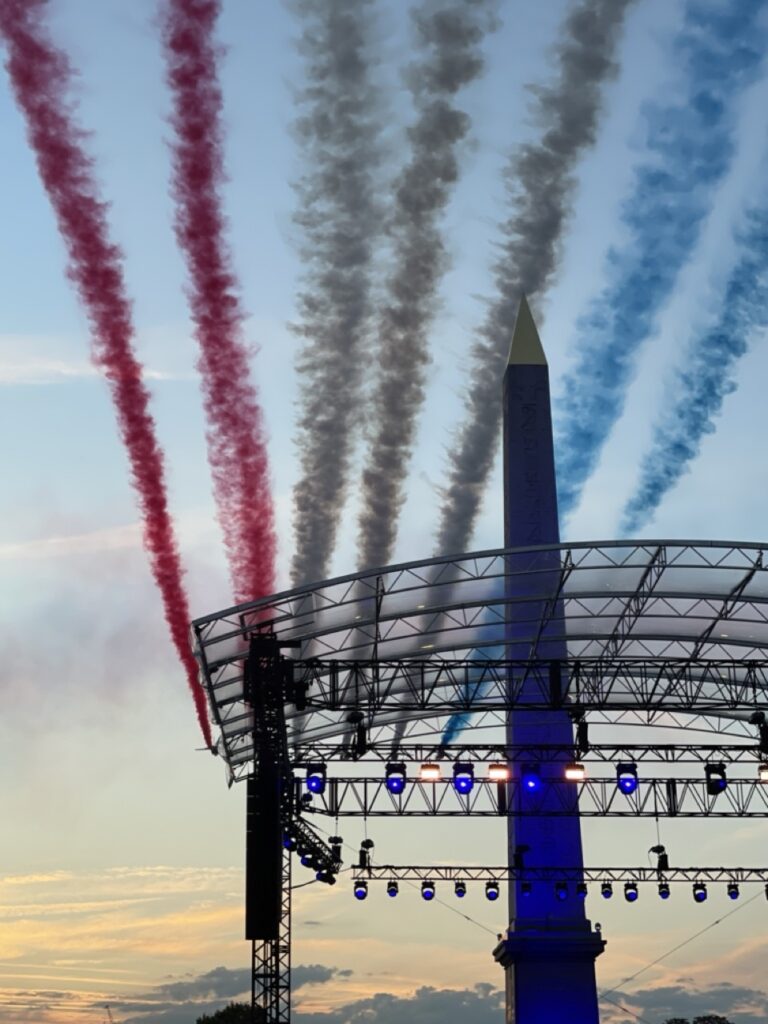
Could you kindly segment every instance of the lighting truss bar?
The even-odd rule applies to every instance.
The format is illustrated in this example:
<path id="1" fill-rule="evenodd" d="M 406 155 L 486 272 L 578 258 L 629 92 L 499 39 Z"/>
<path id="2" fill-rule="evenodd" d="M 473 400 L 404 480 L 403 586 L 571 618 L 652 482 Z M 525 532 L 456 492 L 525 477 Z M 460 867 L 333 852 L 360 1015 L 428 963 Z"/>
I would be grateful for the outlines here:
<path id="1" fill-rule="evenodd" d="M 371 816 L 448 816 L 537 815 L 555 817 L 579 814 L 583 817 L 724 817 L 763 818 L 768 814 L 768 787 L 758 781 L 731 778 L 724 792 L 714 796 L 708 794 L 705 779 L 641 779 L 636 791 L 628 796 L 618 790 L 615 779 L 587 779 L 579 783 L 542 777 L 540 789 L 534 794 L 519 791 L 519 779 L 502 784 L 477 778 L 470 793 L 458 794 L 450 779 L 433 782 L 409 781 L 403 793 L 398 796 L 389 792 L 383 778 L 342 778 L 328 779 L 324 793 L 302 805 L 302 812 L 344 817 Z M 501 800 L 500 787 L 506 788 L 507 800 Z"/>
<path id="2" fill-rule="evenodd" d="M 335 659 L 294 661 L 295 675 L 308 690 L 307 708 L 342 711 L 369 708 L 377 713 L 389 706 L 402 710 L 428 710 L 446 713 L 483 708 L 487 706 L 552 707 L 562 711 L 564 704 L 586 709 L 616 707 L 674 710 L 738 709 L 750 704 L 764 706 L 768 697 L 768 661 L 753 659 L 745 661 L 712 659 L 622 658 L 605 657 L 597 659 L 560 659 L 562 687 L 558 698 L 553 702 L 550 685 L 550 660 L 475 659 L 471 660 L 434 658 L 348 661 Z"/>
<path id="3" fill-rule="evenodd" d="M 466 760 L 474 761 L 481 771 L 484 763 L 503 760 L 511 764 L 549 761 L 562 759 L 596 763 L 634 762 L 653 763 L 706 763 L 710 761 L 725 761 L 729 764 L 763 762 L 768 756 L 768 752 L 762 752 L 759 746 L 750 746 L 743 744 L 590 744 L 588 752 L 579 751 L 575 745 L 562 745 L 512 746 L 501 744 L 456 744 L 444 746 L 437 744 L 398 744 L 396 748 L 398 760 L 416 764 L 434 760 L 450 762 Z M 297 749 L 292 762 L 295 767 L 301 767 L 314 761 L 361 763 L 359 759 L 351 756 L 348 747 L 340 744 L 318 743 L 302 743 Z M 393 746 L 391 742 L 368 743 L 365 759 L 386 762 L 393 760 Z"/>
<path id="4" fill-rule="evenodd" d="M 714 883 L 721 882 L 743 884 L 754 882 L 768 882 L 768 868 L 724 867 L 697 867 L 671 868 L 663 872 L 651 867 L 581 867 L 576 868 L 552 867 L 529 868 L 518 870 L 504 866 L 454 866 L 374 865 L 365 875 L 373 881 L 390 881 L 420 882 L 427 879 L 436 882 L 484 882 L 490 879 L 502 881 L 507 879 L 534 882 L 568 882 L 655 883 L 661 881 L 670 883 L 699 882 Z"/>

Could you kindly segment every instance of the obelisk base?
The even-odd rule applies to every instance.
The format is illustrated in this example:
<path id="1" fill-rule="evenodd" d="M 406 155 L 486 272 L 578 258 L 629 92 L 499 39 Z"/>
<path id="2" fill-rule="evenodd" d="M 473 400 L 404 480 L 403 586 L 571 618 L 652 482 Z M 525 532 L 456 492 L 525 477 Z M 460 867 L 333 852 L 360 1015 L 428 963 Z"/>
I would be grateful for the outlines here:
<path id="1" fill-rule="evenodd" d="M 523 919 L 520 929 L 513 927 L 494 950 L 494 957 L 506 970 L 506 1024 L 599 1024 L 594 961 L 604 951 L 605 943 L 598 931 L 592 931 L 590 922 L 584 921 L 584 929 L 577 929 L 571 924 Z"/>

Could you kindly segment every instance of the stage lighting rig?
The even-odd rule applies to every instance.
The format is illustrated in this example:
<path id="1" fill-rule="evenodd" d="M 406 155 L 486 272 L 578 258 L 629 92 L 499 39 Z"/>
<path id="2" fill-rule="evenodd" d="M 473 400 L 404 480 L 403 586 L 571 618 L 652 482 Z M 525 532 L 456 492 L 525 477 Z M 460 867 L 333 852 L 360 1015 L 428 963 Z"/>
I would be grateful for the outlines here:
<path id="1" fill-rule="evenodd" d="M 386 767 L 386 786 L 389 792 L 395 795 L 401 795 L 405 788 L 407 776 L 405 764 L 402 762 L 389 762 Z"/>
<path id="2" fill-rule="evenodd" d="M 658 885 L 658 891 L 659 897 L 663 900 L 669 899 L 670 895 L 670 885 L 666 882 L 660 882 Z"/>
<path id="3" fill-rule="evenodd" d="M 618 788 L 624 795 L 630 795 L 634 793 L 638 786 L 638 778 L 637 765 L 633 762 L 622 762 L 617 765 L 616 771 Z"/>
<path id="4" fill-rule="evenodd" d="M 567 883 L 563 882 L 557 882 L 555 885 L 555 894 L 556 898 L 560 901 L 565 901 L 568 897 L 568 888 Z"/>
<path id="5" fill-rule="evenodd" d="M 608 899 L 612 898 L 613 894 L 613 888 L 611 883 L 607 882 L 603 882 L 601 885 L 601 895 L 604 899 Z"/>
<path id="6" fill-rule="evenodd" d="M 391 880 L 387 885 L 387 895 L 391 898 L 397 897 L 399 890 L 399 886 L 397 880 Z"/>
<path id="7" fill-rule="evenodd" d="M 568 764 L 567 764 L 564 770 L 564 776 L 567 781 L 581 782 L 585 780 L 586 776 L 586 771 L 583 763 L 573 762 Z"/>
<path id="8" fill-rule="evenodd" d="M 431 881 L 424 881 L 421 886 L 421 891 L 422 899 L 426 901 L 432 901 L 435 896 L 435 884 Z"/>
<path id="9" fill-rule="evenodd" d="M 499 898 L 500 890 L 498 882 L 494 880 L 489 880 L 485 886 L 485 891 L 486 899 L 490 901 L 495 901 Z"/>
<path id="10" fill-rule="evenodd" d="M 727 781 L 724 763 L 720 762 L 705 765 L 706 790 L 708 794 L 712 796 L 716 796 L 725 791 L 727 787 Z"/>
<path id="11" fill-rule="evenodd" d="M 457 898 L 463 898 L 466 896 L 467 888 L 466 884 L 463 880 L 459 880 L 455 882 L 454 889 L 455 894 Z"/>
<path id="12" fill-rule="evenodd" d="M 535 764 L 528 764 L 523 767 L 521 778 L 523 789 L 529 793 L 536 793 L 542 788 L 542 781 L 539 766 Z"/>
<path id="13" fill-rule="evenodd" d="M 706 901 L 708 896 L 707 887 L 704 883 L 697 882 L 693 884 L 692 888 L 693 898 L 695 902 L 702 903 Z"/>
<path id="14" fill-rule="evenodd" d="M 624 886 L 624 897 L 627 902 L 635 902 L 638 898 L 638 887 L 636 883 L 628 882 Z"/>
<path id="15" fill-rule="evenodd" d="M 474 786 L 474 767 L 472 763 L 468 762 L 455 762 L 453 768 L 453 783 L 454 787 L 459 794 L 465 795 L 470 793 Z"/>
<path id="16" fill-rule="evenodd" d="M 326 786 L 326 768 L 325 764 L 308 764 L 306 770 L 306 787 L 310 794 L 319 795 L 324 793 Z"/>
<path id="17" fill-rule="evenodd" d="M 354 884 L 354 895 L 356 899 L 361 901 L 366 899 L 368 894 L 368 885 L 366 881 L 362 879 L 357 879 Z"/>

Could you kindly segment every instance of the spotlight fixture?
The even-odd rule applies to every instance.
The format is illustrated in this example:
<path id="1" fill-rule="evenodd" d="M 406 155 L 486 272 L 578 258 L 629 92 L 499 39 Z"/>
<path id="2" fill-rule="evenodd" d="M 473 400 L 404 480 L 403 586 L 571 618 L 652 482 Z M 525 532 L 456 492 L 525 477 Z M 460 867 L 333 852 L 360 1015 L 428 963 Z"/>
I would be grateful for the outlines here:
<path id="1" fill-rule="evenodd" d="M 305 867 L 313 867 L 315 864 L 315 859 L 312 853 L 307 852 L 300 857 L 300 863 Z"/>
<path id="2" fill-rule="evenodd" d="M 694 901 L 698 903 L 702 903 L 706 901 L 707 897 L 707 886 L 703 883 L 693 883 L 692 889 Z"/>
<path id="3" fill-rule="evenodd" d="M 621 792 L 626 795 L 630 795 L 635 792 L 638 786 L 638 780 L 637 767 L 634 762 L 622 762 L 617 765 L 616 771 L 617 781 L 617 786 Z"/>
<path id="4" fill-rule="evenodd" d="M 587 899 L 588 891 L 587 883 L 581 882 L 576 884 L 576 895 L 583 899 Z"/>
<path id="5" fill-rule="evenodd" d="M 397 896 L 399 891 L 399 886 L 397 880 L 390 880 L 387 886 L 386 892 L 389 897 L 393 898 Z"/>
<path id="6" fill-rule="evenodd" d="M 406 770 L 404 762 L 389 762 L 386 767 L 386 787 L 389 792 L 395 795 L 401 794 L 404 790 L 406 782 Z"/>
<path id="7" fill-rule="evenodd" d="M 486 899 L 490 901 L 496 901 L 499 897 L 500 891 L 498 882 L 491 880 L 487 882 L 486 881 L 485 890 Z"/>
<path id="8" fill-rule="evenodd" d="M 727 781 L 724 763 L 720 762 L 705 765 L 706 788 L 709 795 L 715 796 L 723 792 L 727 787 Z"/>
<path id="9" fill-rule="evenodd" d="M 455 762 L 453 768 L 453 783 L 454 787 L 459 794 L 466 794 L 470 793 L 474 785 L 474 768 L 471 762 Z"/>
<path id="10" fill-rule="evenodd" d="M 283 837 L 283 847 L 287 850 L 293 852 L 297 847 L 297 841 L 294 836 L 287 833 Z"/>
<path id="11" fill-rule="evenodd" d="M 426 762 L 421 765 L 420 774 L 421 781 L 426 782 L 436 782 L 441 780 L 441 770 L 439 764 L 432 762 Z"/>
<path id="12" fill-rule="evenodd" d="M 574 762 L 566 765 L 564 772 L 565 779 L 569 781 L 582 782 L 586 777 L 586 771 L 584 765 L 580 763 Z"/>
<path id="13" fill-rule="evenodd" d="M 727 886 L 727 893 L 728 897 L 732 900 L 737 900 L 740 894 L 739 885 L 734 882 L 730 882 Z"/>
<path id="14" fill-rule="evenodd" d="M 565 901 L 568 897 L 568 890 L 567 883 L 561 881 L 555 884 L 555 892 L 556 898 L 560 901 Z"/>
<path id="15" fill-rule="evenodd" d="M 430 901 L 434 899 L 435 895 L 435 884 L 431 881 L 424 881 L 421 886 L 421 892 L 422 898 L 426 901 Z"/>
<path id="16" fill-rule="evenodd" d="M 627 902 L 635 902 L 638 898 L 638 888 L 636 883 L 628 882 L 624 886 L 624 897 Z"/>
<path id="17" fill-rule="evenodd" d="M 603 882 L 601 885 L 601 894 L 603 898 L 608 899 L 612 898 L 613 892 L 613 888 L 611 882 Z"/>
<path id="18" fill-rule="evenodd" d="M 456 897 L 460 898 L 464 898 L 466 894 L 467 890 L 466 883 L 462 881 L 456 881 L 455 884 L 454 889 Z"/>
<path id="19" fill-rule="evenodd" d="M 521 779 L 523 788 L 526 792 L 531 793 L 539 791 L 542 785 L 542 781 L 538 765 L 532 764 L 526 764 L 523 768 Z"/>
<path id="20" fill-rule="evenodd" d="M 510 773 L 509 766 L 503 762 L 493 762 L 488 765 L 488 777 L 489 781 L 500 783 L 508 781 L 510 777 Z"/>
<path id="21" fill-rule="evenodd" d="M 658 886 L 658 891 L 659 897 L 663 900 L 669 899 L 670 895 L 670 887 L 668 883 L 664 882 L 660 882 Z"/>
<path id="22" fill-rule="evenodd" d="M 306 787 L 309 792 L 313 794 L 323 794 L 326 784 L 326 766 L 323 764 L 309 764 L 306 770 Z"/>
<path id="23" fill-rule="evenodd" d="M 316 879 L 318 882 L 322 882 L 329 885 L 335 885 L 337 880 L 334 874 L 330 871 L 326 869 L 321 869 L 316 872 Z"/>
<path id="24" fill-rule="evenodd" d="M 528 882 L 522 882 L 520 885 L 520 890 L 521 896 L 527 897 L 532 894 L 532 883 Z M 766 886 L 766 897 L 768 900 L 768 883 Z"/>
<path id="25" fill-rule="evenodd" d="M 758 779 L 760 783 L 764 784 L 768 783 L 768 763 L 764 762 L 759 765 L 758 771 Z"/>
<path id="26" fill-rule="evenodd" d="M 354 895 L 357 900 L 365 900 L 368 894 L 368 885 L 366 881 L 362 879 L 357 879 L 354 884 Z"/>

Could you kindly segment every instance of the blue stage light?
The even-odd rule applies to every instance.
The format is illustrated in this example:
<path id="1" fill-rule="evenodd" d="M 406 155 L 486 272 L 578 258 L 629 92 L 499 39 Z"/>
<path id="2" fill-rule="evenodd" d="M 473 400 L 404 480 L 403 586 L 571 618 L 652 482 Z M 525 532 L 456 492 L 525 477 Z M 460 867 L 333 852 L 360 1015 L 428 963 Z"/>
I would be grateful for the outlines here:
<path id="1" fill-rule="evenodd" d="M 635 902 L 638 898 L 638 888 L 636 884 L 631 882 L 626 882 L 624 888 L 624 897 L 627 902 Z"/>
<path id="2" fill-rule="evenodd" d="M 406 769 L 403 762 L 390 762 L 386 768 L 386 787 L 391 794 L 398 795 L 404 792 L 406 782 Z"/>
<path id="3" fill-rule="evenodd" d="M 326 784 L 326 767 L 322 764 L 307 765 L 306 786 L 310 793 L 319 795 L 324 792 Z"/>
<path id="4" fill-rule="evenodd" d="M 472 789 L 474 785 L 474 768 L 472 764 L 468 762 L 456 762 L 453 767 L 453 784 L 457 792 L 461 794 L 468 794 Z"/>
<path id="5" fill-rule="evenodd" d="M 462 881 L 456 881 L 454 889 L 456 897 L 461 898 L 465 898 L 467 890 L 466 883 Z"/>
<path id="6" fill-rule="evenodd" d="M 288 834 L 284 834 L 283 839 L 283 845 L 286 850 L 290 851 L 294 851 L 297 847 L 297 843 L 296 839 L 292 836 Z"/>
<path id="7" fill-rule="evenodd" d="M 522 882 L 520 886 L 520 892 L 522 896 L 527 897 L 531 896 L 532 892 L 532 883 L 528 882 Z M 766 887 L 766 896 L 768 899 L 768 884 Z"/>
<path id="8" fill-rule="evenodd" d="M 715 796 L 723 792 L 727 787 L 727 781 L 724 763 L 707 764 L 705 767 L 705 773 L 707 794 Z"/>
<path id="9" fill-rule="evenodd" d="M 499 884 L 494 880 L 486 882 L 485 891 L 486 898 L 490 901 L 494 901 L 498 899 L 500 894 Z"/>
<path id="10" fill-rule="evenodd" d="M 585 899 L 588 894 L 588 889 L 586 883 L 580 882 L 582 883 L 577 883 L 576 889 L 576 893 L 580 898 Z"/>
<path id="11" fill-rule="evenodd" d="M 357 900 L 365 900 L 368 894 L 368 885 L 365 880 L 357 879 L 354 884 L 354 895 Z"/>
<path id="12" fill-rule="evenodd" d="M 638 784 L 637 765 L 632 762 L 623 762 L 618 765 L 616 770 L 617 776 L 617 786 L 621 792 L 626 795 L 630 795 L 636 791 Z"/>
<path id="13" fill-rule="evenodd" d="M 728 897 L 732 900 L 736 900 L 740 897 L 740 892 L 739 887 L 737 883 L 732 882 L 728 884 L 727 889 L 727 893 Z"/>
<path id="14" fill-rule="evenodd" d="M 421 886 L 421 892 L 422 898 L 426 901 L 431 901 L 435 895 L 435 886 L 433 882 L 429 881 L 424 881 Z"/>
<path id="15" fill-rule="evenodd" d="M 694 883 L 692 888 L 694 901 L 701 904 L 707 900 L 707 888 L 705 884 L 701 883 Z"/>
<path id="16" fill-rule="evenodd" d="M 560 901 L 565 901 L 568 897 L 568 890 L 567 883 L 563 882 L 557 882 L 555 885 L 555 892 L 556 898 Z"/>
<path id="17" fill-rule="evenodd" d="M 664 900 L 668 899 L 670 896 L 670 888 L 669 884 L 665 882 L 661 882 L 658 886 L 659 897 Z"/>
<path id="18" fill-rule="evenodd" d="M 391 880 L 387 886 L 387 895 L 392 898 L 396 897 L 399 891 L 399 887 L 397 881 Z"/>
<path id="19" fill-rule="evenodd" d="M 609 882 L 605 882 L 601 884 L 601 894 L 603 898 L 608 899 L 612 898 L 613 892 L 612 884 Z"/>
<path id="20" fill-rule="evenodd" d="M 537 765 L 526 765 L 523 769 L 521 778 L 523 789 L 529 793 L 534 793 L 540 790 L 542 785 L 542 781 L 539 769 Z"/>
<path id="21" fill-rule="evenodd" d="M 310 853 L 304 853 L 300 859 L 300 863 L 305 867 L 310 867 L 314 866 L 315 857 Z"/>

